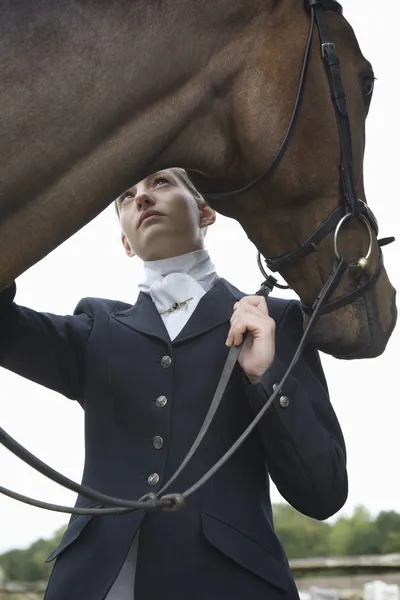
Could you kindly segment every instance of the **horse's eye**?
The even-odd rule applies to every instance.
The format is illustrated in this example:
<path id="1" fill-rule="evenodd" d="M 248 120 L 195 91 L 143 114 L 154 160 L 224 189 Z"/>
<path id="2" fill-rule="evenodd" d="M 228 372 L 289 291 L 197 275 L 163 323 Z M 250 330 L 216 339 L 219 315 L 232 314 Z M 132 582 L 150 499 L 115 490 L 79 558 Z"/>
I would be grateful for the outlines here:
<path id="1" fill-rule="evenodd" d="M 363 96 L 368 99 L 370 99 L 372 95 L 374 90 L 375 78 L 371 76 L 364 78 L 363 83 Z"/>

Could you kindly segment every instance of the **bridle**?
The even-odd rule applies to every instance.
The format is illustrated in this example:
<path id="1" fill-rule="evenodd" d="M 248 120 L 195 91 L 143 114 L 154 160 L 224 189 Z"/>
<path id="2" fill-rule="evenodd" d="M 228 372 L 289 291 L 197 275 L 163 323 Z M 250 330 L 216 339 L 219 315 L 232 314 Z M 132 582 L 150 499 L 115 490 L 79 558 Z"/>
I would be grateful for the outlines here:
<path id="1" fill-rule="evenodd" d="M 277 397 L 291 373 L 301 354 L 313 325 L 319 316 L 352 302 L 373 285 L 381 272 L 383 264 L 381 247 L 378 263 L 373 273 L 367 278 L 363 277 L 372 251 L 374 233 L 378 235 L 377 221 L 366 203 L 357 198 L 352 169 L 352 153 L 351 136 L 346 99 L 341 80 L 340 66 L 335 44 L 330 39 L 325 20 L 325 10 L 331 10 L 342 13 L 342 6 L 335 0 L 305 0 L 310 16 L 310 25 L 293 113 L 281 145 L 271 164 L 259 177 L 241 189 L 230 192 L 204 195 L 207 200 L 218 200 L 233 197 L 245 192 L 271 174 L 283 156 L 298 116 L 303 94 L 310 56 L 315 23 L 320 36 L 322 55 L 328 75 L 333 104 L 337 122 L 341 150 L 340 173 L 342 202 L 314 232 L 311 236 L 295 249 L 280 256 L 266 259 L 266 265 L 271 271 L 276 272 L 294 264 L 310 255 L 327 235 L 334 231 L 334 251 L 335 257 L 332 272 L 312 306 L 303 305 L 303 309 L 310 317 L 296 352 L 283 377 L 264 406 L 229 450 L 195 483 L 182 493 L 166 493 L 192 458 L 207 432 L 220 404 L 244 342 L 239 346 L 230 349 L 215 393 L 206 416 L 194 443 L 176 471 L 157 493 L 150 493 L 135 501 L 113 497 L 76 483 L 53 469 L 24 448 L 0 427 L 0 442 L 14 454 L 39 472 L 55 482 L 81 495 L 106 505 L 106 508 L 83 508 L 62 506 L 40 501 L 12 491 L 0 486 L 0 493 L 22 502 L 51 511 L 82 515 L 120 514 L 140 510 L 153 510 L 159 508 L 166 510 L 178 510 L 185 504 L 185 500 L 207 482 L 229 459 L 251 433 Z M 339 234 L 344 223 L 353 219 L 361 220 L 367 229 L 370 241 L 368 250 L 365 256 L 354 262 L 347 262 L 340 253 Z M 327 303 L 347 269 L 355 272 L 358 285 L 354 291 L 339 299 Z M 259 252 L 258 265 L 266 278 L 257 294 L 267 297 L 274 287 L 287 288 L 264 270 Z M 380 247 L 395 240 L 387 238 L 378 242 Z"/>
<path id="2" fill-rule="evenodd" d="M 326 299 L 333 293 L 347 269 L 354 270 L 359 285 L 350 293 L 321 307 L 320 314 L 326 314 L 350 303 L 360 296 L 377 281 L 383 267 L 383 257 L 380 249 L 377 265 L 371 276 L 366 279 L 360 275 L 367 268 L 373 245 L 373 234 L 378 235 L 378 223 L 372 211 L 364 201 L 358 198 L 354 182 L 351 134 L 347 103 L 341 77 L 340 63 L 335 43 L 331 41 L 325 20 L 324 11 L 329 10 L 342 14 L 342 6 L 335 0 L 304 0 L 310 11 L 310 25 L 294 107 L 289 124 L 280 147 L 270 164 L 259 177 L 243 187 L 234 191 L 214 194 L 205 194 L 205 198 L 209 201 L 227 199 L 243 194 L 271 175 L 282 159 L 297 120 L 302 100 L 311 51 L 315 22 L 317 26 L 321 43 L 321 52 L 329 80 L 332 101 L 338 129 L 341 154 L 339 169 L 341 186 L 341 203 L 310 236 L 293 250 L 277 257 L 265 258 L 265 264 L 271 272 L 279 272 L 294 265 L 316 251 L 318 244 L 334 230 L 334 247 L 335 259 L 330 276 L 312 306 L 302 303 L 303 312 L 311 316 L 322 293 Z M 369 247 L 365 256 L 354 262 L 346 262 L 342 257 L 339 250 L 339 234 L 344 223 L 352 219 L 357 219 L 364 223 L 369 235 Z M 379 248 L 392 242 L 394 238 L 379 239 Z M 258 265 L 264 276 L 269 277 L 262 266 L 260 252 L 258 254 Z M 290 286 L 280 284 L 275 280 L 276 287 L 290 290 Z"/>

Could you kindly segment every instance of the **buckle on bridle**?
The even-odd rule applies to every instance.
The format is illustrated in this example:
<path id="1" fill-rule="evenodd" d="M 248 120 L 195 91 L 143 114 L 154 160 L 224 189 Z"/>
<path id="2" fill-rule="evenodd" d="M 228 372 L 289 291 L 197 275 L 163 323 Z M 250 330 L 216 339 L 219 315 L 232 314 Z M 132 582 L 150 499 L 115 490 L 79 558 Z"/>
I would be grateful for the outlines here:
<path id="1" fill-rule="evenodd" d="M 336 44 L 333 42 L 325 42 L 321 44 L 321 48 L 322 58 L 324 59 L 329 55 L 337 54 L 336 53 Z"/>

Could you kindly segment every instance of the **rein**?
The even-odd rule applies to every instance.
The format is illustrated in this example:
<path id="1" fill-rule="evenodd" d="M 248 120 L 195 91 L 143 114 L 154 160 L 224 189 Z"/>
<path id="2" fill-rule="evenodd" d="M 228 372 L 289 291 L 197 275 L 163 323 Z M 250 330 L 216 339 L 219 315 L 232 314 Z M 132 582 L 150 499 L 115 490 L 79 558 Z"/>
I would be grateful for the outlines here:
<path id="1" fill-rule="evenodd" d="M 189 488 L 181 493 L 166 493 L 192 458 L 206 434 L 219 407 L 247 335 L 245 334 L 241 345 L 230 349 L 215 393 L 204 421 L 192 446 L 176 471 L 157 493 L 150 493 L 137 500 L 129 500 L 110 496 L 75 482 L 61 474 L 36 457 L 9 435 L 4 429 L 0 428 L 0 442 L 17 457 L 48 478 L 70 490 L 107 506 L 106 508 L 81 508 L 58 505 L 37 500 L 0 486 L 0 493 L 21 502 L 50 511 L 82 515 L 100 515 L 121 514 L 139 510 L 177 510 L 183 507 L 186 499 L 198 490 L 223 466 L 248 437 L 277 397 L 299 359 L 312 328 L 319 316 L 352 302 L 377 280 L 382 268 L 382 253 L 380 248 L 378 263 L 372 275 L 365 281 L 361 281 L 371 254 L 374 234 L 378 235 L 377 221 L 369 207 L 357 197 L 352 170 L 351 134 L 346 99 L 341 79 L 340 66 L 335 44 L 330 39 L 324 17 L 324 10 L 333 10 L 342 14 L 342 8 L 336 0 L 305 0 L 310 13 L 310 25 L 293 112 L 281 145 L 271 164 L 259 177 L 239 190 L 216 194 L 205 194 L 207 200 L 217 200 L 232 197 L 247 191 L 266 177 L 275 169 L 284 154 L 299 113 L 306 79 L 315 23 L 318 29 L 321 43 L 322 57 L 326 66 L 337 123 L 341 150 L 340 172 L 341 176 L 342 200 L 340 207 L 333 211 L 308 239 L 292 251 L 281 256 L 266 259 L 266 265 L 272 271 L 278 271 L 303 259 L 316 250 L 316 245 L 334 230 L 334 248 L 335 258 L 331 274 L 312 306 L 303 306 L 303 311 L 311 316 L 292 360 L 284 375 L 263 407 L 230 449 L 196 482 Z M 360 219 L 367 228 L 370 242 L 367 254 L 354 262 L 346 262 L 339 252 L 339 234 L 344 223 L 352 219 Z M 342 298 L 329 302 L 329 298 L 335 290 L 347 269 L 352 269 L 361 283 L 355 290 Z M 288 287 L 278 283 L 274 277 L 266 273 L 262 266 L 260 253 L 258 253 L 258 265 L 266 278 L 257 294 L 267 297 L 275 286 L 284 289 Z M 387 238 L 378 242 L 380 247 L 395 240 Z"/>
<path id="2" fill-rule="evenodd" d="M 167 510 L 177 510 L 184 506 L 186 499 L 201 487 L 223 466 L 246 439 L 254 429 L 278 395 L 299 359 L 310 331 L 319 314 L 325 298 L 329 292 L 329 287 L 321 296 L 305 330 L 295 354 L 289 366 L 281 380 L 264 406 L 242 434 L 220 460 L 195 483 L 182 493 L 163 494 L 178 477 L 193 456 L 209 428 L 220 404 L 243 345 L 248 334 L 245 334 L 241 345 L 230 349 L 215 393 L 206 416 L 199 432 L 191 448 L 176 471 L 157 493 L 150 493 L 136 501 L 122 499 L 107 495 L 77 483 L 61 474 L 36 457 L 9 435 L 4 429 L 0 428 L 0 442 L 16 456 L 43 475 L 66 488 L 89 498 L 111 506 L 110 508 L 81 508 L 64 506 L 40 501 L 12 491 L 0 485 L 0 493 L 21 502 L 40 508 L 56 512 L 83 515 L 100 515 L 121 514 L 138 510 L 149 510 L 160 508 Z M 257 294 L 267 297 L 274 287 L 276 281 L 271 275 L 262 285 Z"/>

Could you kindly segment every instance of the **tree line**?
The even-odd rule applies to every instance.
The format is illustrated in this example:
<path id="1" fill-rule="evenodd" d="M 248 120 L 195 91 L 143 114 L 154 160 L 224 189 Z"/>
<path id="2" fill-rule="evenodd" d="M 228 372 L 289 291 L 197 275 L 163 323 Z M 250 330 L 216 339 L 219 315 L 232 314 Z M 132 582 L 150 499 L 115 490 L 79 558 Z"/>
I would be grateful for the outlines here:
<path id="1" fill-rule="evenodd" d="M 358 555 L 400 553 L 400 514 L 393 511 L 382 511 L 374 519 L 365 507 L 357 507 L 350 517 L 341 517 L 332 523 L 322 522 L 306 517 L 285 503 L 273 505 L 275 528 L 289 559 L 296 558 Z M 51 566 L 44 562 L 53 549 L 58 545 L 65 530 L 64 526 L 50 539 L 39 539 L 26 549 L 12 550 L 0 555 L 0 563 L 8 580 L 25 581 L 45 581 L 50 577 Z"/>

